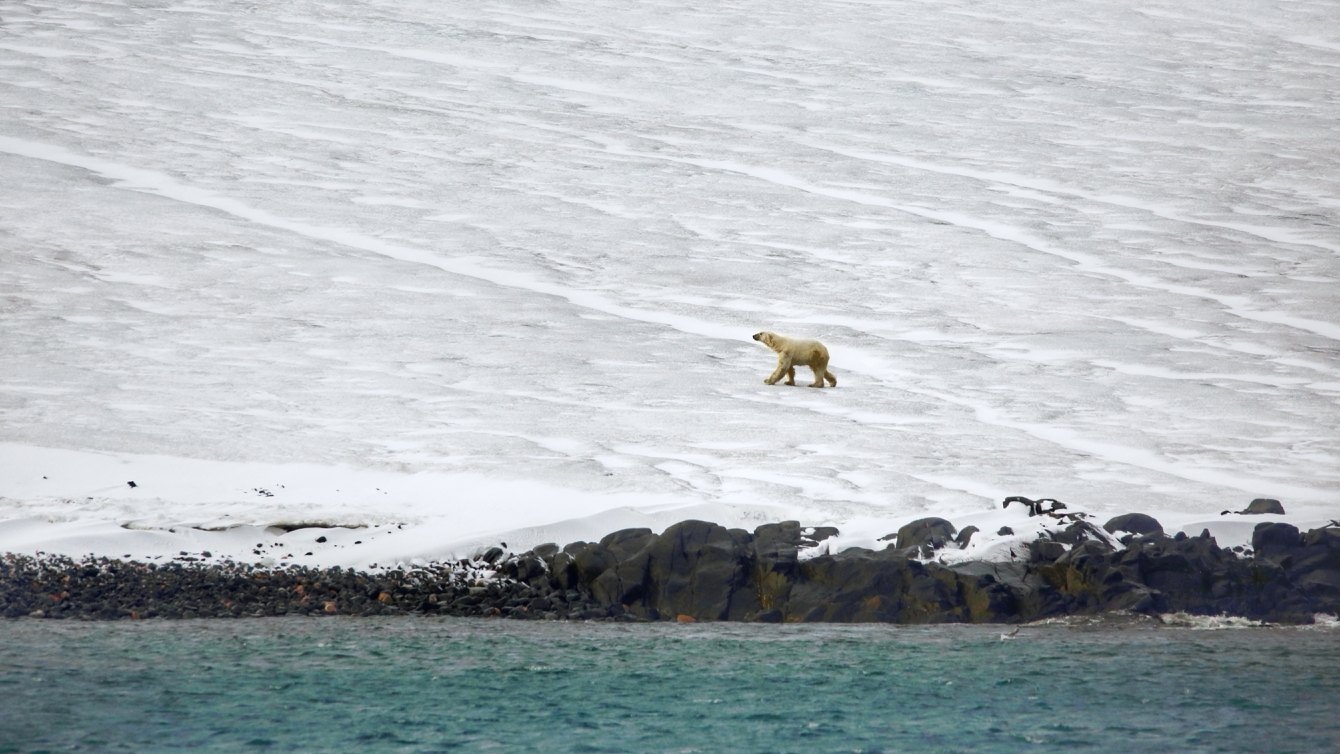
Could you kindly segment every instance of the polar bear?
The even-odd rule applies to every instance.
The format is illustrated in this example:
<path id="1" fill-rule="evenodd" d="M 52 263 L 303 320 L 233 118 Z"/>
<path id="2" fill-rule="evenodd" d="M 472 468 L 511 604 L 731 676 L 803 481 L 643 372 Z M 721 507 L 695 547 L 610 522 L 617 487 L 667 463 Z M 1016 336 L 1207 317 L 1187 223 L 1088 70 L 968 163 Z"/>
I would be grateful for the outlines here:
<path id="1" fill-rule="evenodd" d="M 752 336 L 754 340 L 762 343 L 774 351 L 778 353 L 778 366 L 764 382 L 770 385 L 774 384 L 785 374 L 787 378 L 786 385 L 795 385 L 795 365 L 807 365 L 812 370 L 815 381 L 809 386 L 821 388 L 825 387 L 825 379 L 835 388 L 837 383 L 835 376 L 827 370 L 829 352 L 823 344 L 815 340 L 805 339 L 794 339 L 764 331 Z"/>

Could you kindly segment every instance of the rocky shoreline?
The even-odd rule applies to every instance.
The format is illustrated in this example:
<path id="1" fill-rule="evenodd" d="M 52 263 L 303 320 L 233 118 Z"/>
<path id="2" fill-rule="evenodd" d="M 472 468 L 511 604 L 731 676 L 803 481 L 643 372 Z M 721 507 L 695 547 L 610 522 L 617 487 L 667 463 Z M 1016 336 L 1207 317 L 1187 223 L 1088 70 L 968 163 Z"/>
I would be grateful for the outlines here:
<path id="1" fill-rule="evenodd" d="M 751 532 L 700 521 L 681 521 L 658 535 L 647 529 L 621 530 L 594 542 L 543 545 L 516 555 L 496 547 L 471 560 L 371 572 L 298 567 L 266 568 L 229 562 L 151 564 L 100 558 L 0 556 L 0 616 L 91 620 L 298 615 L 446 615 L 558 620 L 950 623 L 1019 623 L 1054 617 L 1107 613 L 1225 615 L 1279 623 L 1311 623 L 1315 614 L 1340 614 L 1340 525 L 1303 532 L 1285 522 L 1256 525 L 1250 550 L 1221 548 L 1208 533 L 1167 537 L 1156 520 L 1138 513 L 1117 517 L 1102 528 L 1054 509 L 1046 512 L 1066 525 L 1021 546 L 1017 558 L 1002 562 L 975 560 L 946 564 L 936 560 L 942 550 L 965 547 L 976 529 L 959 532 L 945 519 L 923 519 L 904 526 L 883 550 L 853 548 L 829 555 L 820 544 L 839 533 L 833 528 L 803 528 L 795 521 L 763 525 Z"/>

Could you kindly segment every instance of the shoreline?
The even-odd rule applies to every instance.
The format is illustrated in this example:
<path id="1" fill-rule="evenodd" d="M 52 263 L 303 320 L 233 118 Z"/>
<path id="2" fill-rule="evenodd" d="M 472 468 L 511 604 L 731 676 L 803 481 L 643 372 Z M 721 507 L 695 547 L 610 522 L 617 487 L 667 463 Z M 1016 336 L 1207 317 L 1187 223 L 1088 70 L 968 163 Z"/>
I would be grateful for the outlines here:
<path id="1" fill-rule="evenodd" d="M 966 560 L 945 564 L 942 554 L 966 547 L 976 527 L 959 531 L 945 519 L 921 519 L 886 537 L 886 549 L 849 548 L 829 555 L 822 544 L 839 533 L 834 527 L 803 528 L 795 520 L 759 526 L 752 532 L 694 520 L 678 522 L 657 536 L 649 529 L 623 529 L 594 542 L 542 545 L 514 555 L 495 547 L 471 559 L 374 571 L 297 566 L 269 567 L 231 561 L 150 563 L 114 559 L 0 555 L 0 616 L 95 620 L 296 615 L 441 615 L 541 620 L 800 622 L 925 624 L 936 623 L 1025 623 L 1052 618 L 1110 613 L 1216 615 L 1287 624 L 1312 624 L 1315 615 L 1340 615 L 1340 527 L 1329 526 L 1302 532 L 1290 524 L 1267 522 L 1255 526 L 1251 548 L 1221 548 L 1210 534 L 1166 536 L 1155 519 L 1129 513 L 1100 528 L 1078 517 L 1023 544 L 1017 558 L 1006 561 Z"/>

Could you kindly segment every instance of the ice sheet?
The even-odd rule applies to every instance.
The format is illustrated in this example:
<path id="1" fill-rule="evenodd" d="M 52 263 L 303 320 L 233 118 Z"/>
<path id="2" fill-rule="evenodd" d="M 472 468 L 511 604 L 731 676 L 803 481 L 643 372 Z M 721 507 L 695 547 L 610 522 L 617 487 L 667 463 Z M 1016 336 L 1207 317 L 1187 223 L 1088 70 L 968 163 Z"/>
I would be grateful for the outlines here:
<path id="1" fill-rule="evenodd" d="M 1340 197 L 1335 139 L 1340 15 L 1332 3 L 1088 3 L 1062 8 L 1020 2 L 870 3 L 457 3 L 420 0 L 263 4 L 181 0 L 147 5 L 11 2 L 0 9 L 0 528 L 0 549 L 120 553 L 130 542 L 160 556 L 205 548 L 259 558 L 245 537 L 190 528 L 320 521 L 368 526 L 362 550 L 314 552 L 314 562 L 358 564 L 470 551 L 494 540 L 584 539 L 626 524 L 658 527 L 690 514 L 736 525 L 786 517 L 843 527 L 845 542 L 868 542 L 923 514 L 998 525 L 1002 495 L 1051 496 L 1096 514 L 1145 510 L 1174 528 L 1218 521 L 1235 541 L 1245 535 L 1220 514 L 1258 496 L 1279 497 L 1298 523 L 1340 517 Z M 838 389 L 764 387 L 773 357 L 748 336 L 761 328 L 825 340 Z"/>

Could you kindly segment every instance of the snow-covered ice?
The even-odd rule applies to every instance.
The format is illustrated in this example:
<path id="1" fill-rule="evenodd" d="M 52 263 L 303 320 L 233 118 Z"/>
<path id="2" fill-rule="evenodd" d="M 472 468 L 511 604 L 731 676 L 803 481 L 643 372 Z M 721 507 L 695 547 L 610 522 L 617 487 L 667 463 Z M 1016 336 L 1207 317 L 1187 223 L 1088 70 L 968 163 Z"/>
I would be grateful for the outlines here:
<path id="1" fill-rule="evenodd" d="M 850 2 L 367 1 L 255 3 L 215 0 L 9 2 L 0 12 L 0 550 L 150 556 L 186 550 L 348 565 L 446 556 L 509 537 L 509 546 L 587 538 L 626 525 L 662 526 L 690 515 L 742 526 L 783 518 L 837 525 L 857 545 L 928 513 L 986 525 L 1026 520 L 997 508 L 1007 494 L 1054 497 L 1094 514 L 1139 510 L 1196 533 L 1207 523 L 1240 542 L 1259 518 L 1219 517 L 1258 496 L 1278 497 L 1300 525 L 1340 516 L 1340 6 L 1333 2 Z M 748 336 L 762 328 L 826 341 L 836 390 L 763 386 L 774 358 Z M 340 523 L 319 551 L 267 524 Z"/>

